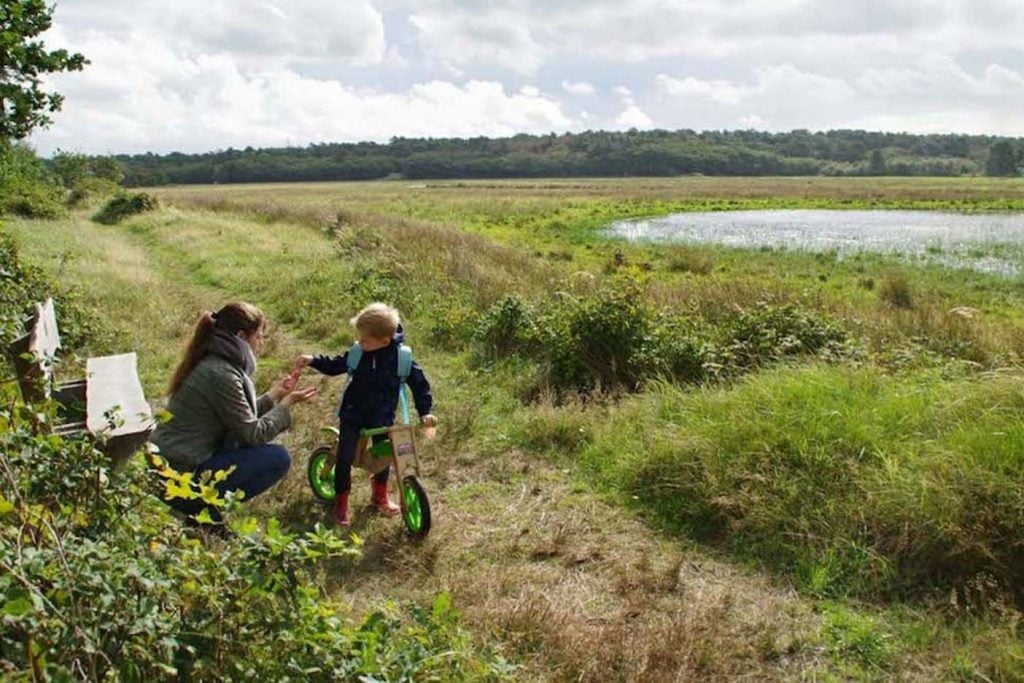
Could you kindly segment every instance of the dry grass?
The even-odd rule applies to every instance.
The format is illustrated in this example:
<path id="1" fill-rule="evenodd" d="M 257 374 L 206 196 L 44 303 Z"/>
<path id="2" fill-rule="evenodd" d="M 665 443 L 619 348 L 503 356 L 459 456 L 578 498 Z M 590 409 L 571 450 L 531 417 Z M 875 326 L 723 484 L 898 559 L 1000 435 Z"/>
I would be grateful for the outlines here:
<path id="1" fill-rule="evenodd" d="M 897 178 L 763 177 L 677 177 L 662 178 L 619 179 L 615 178 L 478 181 L 278 183 L 218 186 L 182 186 L 154 189 L 155 193 L 176 203 L 204 203 L 208 207 L 266 202 L 269 206 L 283 200 L 294 206 L 304 204 L 333 205 L 350 210 L 377 209 L 390 200 L 397 205 L 429 198 L 437 203 L 452 204 L 479 202 L 491 203 L 508 202 L 510 207 L 500 207 L 506 213 L 522 210 L 523 199 L 564 203 L 575 198 L 605 198 L 643 201 L 706 198 L 740 199 L 781 198 L 832 198 L 840 200 L 904 199 L 925 201 L 1024 198 L 1024 180 L 991 178 Z"/>
<path id="2" fill-rule="evenodd" d="M 439 523 L 422 546 L 405 541 L 395 522 L 370 515 L 362 504 L 366 493 L 356 487 L 356 531 L 366 539 L 363 556 L 355 566 L 337 566 L 327 588 L 357 608 L 370 609 L 383 597 L 424 601 L 440 590 L 450 591 L 473 630 L 505 644 L 506 651 L 526 666 L 516 678 L 535 680 L 631 681 L 785 679 L 822 664 L 813 640 L 819 624 L 810 607 L 790 590 L 695 551 L 658 539 L 648 528 L 574 483 L 567 474 L 527 454 L 512 452 L 502 459 L 462 457 L 456 462 L 437 455 L 428 459 L 427 479 Z M 277 489 L 288 500 L 311 498 L 294 472 L 285 486 Z M 318 518 L 320 508 L 310 500 L 306 520 Z"/>

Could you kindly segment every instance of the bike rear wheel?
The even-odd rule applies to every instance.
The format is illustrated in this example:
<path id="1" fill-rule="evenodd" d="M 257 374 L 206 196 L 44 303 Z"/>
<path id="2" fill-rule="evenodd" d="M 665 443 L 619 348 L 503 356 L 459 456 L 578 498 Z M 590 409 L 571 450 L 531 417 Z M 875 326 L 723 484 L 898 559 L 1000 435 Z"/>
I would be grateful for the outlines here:
<path id="1" fill-rule="evenodd" d="M 405 477 L 402 483 L 401 498 L 402 517 L 406 527 L 413 536 L 423 538 L 428 534 L 431 526 L 431 512 L 428 498 L 424 488 L 417 477 L 411 475 Z"/>
<path id="2" fill-rule="evenodd" d="M 335 497 L 334 476 L 334 466 L 328 464 L 332 457 L 334 449 L 330 446 L 321 446 L 311 454 L 307 469 L 308 481 L 315 495 L 322 500 L 333 501 Z"/>

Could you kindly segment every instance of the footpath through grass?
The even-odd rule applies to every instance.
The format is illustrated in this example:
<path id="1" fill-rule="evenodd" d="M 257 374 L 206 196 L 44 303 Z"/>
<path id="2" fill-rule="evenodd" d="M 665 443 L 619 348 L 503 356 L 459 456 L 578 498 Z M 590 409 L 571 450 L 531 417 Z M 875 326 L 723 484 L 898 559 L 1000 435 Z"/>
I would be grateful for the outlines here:
<path id="1" fill-rule="evenodd" d="M 339 595 L 362 607 L 386 596 L 423 602 L 448 589 L 480 639 L 504 643 L 526 666 L 522 677 L 563 678 L 699 677 L 1012 678 L 1020 675 L 1015 585 L 1021 504 L 1014 492 L 1020 448 L 1017 362 L 1021 351 L 1019 283 L 969 273 L 907 268 L 881 257 L 846 263 L 812 255 L 591 245 L 575 246 L 518 226 L 481 231 L 461 206 L 482 206 L 513 185 L 498 183 L 477 195 L 460 186 L 430 209 L 443 224 L 412 220 L 386 184 L 353 186 L 313 207 L 278 194 L 273 212 L 232 203 L 239 188 L 181 190 L 204 194 L 219 212 L 165 209 L 110 229 L 75 221 L 14 224 L 30 249 L 94 296 L 97 305 L 118 295 L 126 313 L 111 322 L 110 344 L 141 348 L 148 394 L 157 396 L 179 346 L 199 311 L 231 297 L 249 298 L 277 322 L 261 381 L 266 383 L 295 352 L 346 348 L 350 335 L 343 322 L 369 299 L 394 300 L 409 318 L 410 339 L 436 385 L 445 431 L 426 453 L 428 482 L 444 521 L 424 547 L 409 546 L 395 525 L 356 512 L 367 546 L 361 563 L 331 568 Z M 523 339 L 510 358 L 488 358 L 473 327 L 496 317 L 510 292 L 539 311 L 547 300 L 601 326 L 615 321 L 598 305 L 604 284 L 623 278 L 641 280 L 645 303 L 691 319 L 677 334 L 713 346 L 711 360 L 730 371 L 684 387 L 643 378 L 634 396 L 572 398 L 543 387 L 550 357 Z M 301 529 L 322 515 L 297 469 L 256 507 Z M 295 453 L 309 452 L 330 417 L 340 382 L 334 381 L 286 439 Z M 849 347 L 808 365 L 792 344 L 822 319 L 844 331 Z M 681 540 L 692 537 L 774 574 L 774 580 L 711 558 Z M 527 228 L 553 219 L 557 195 L 536 212 L 509 197 L 493 214 L 528 215 Z M 554 183 L 552 191 L 633 195 L 670 190 Z M 798 317 L 750 315 L 764 303 L 796 306 Z M 909 307 L 894 305 L 882 284 L 901 285 L 912 295 Z M 621 515 L 623 506 L 635 509 L 666 536 Z M 62 258 L 78 239 L 95 258 Z M 779 588 L 779 580 L 798 586 L 805 599 Z M 976 189 L 997 203 L 998 189 Z M 971 306 L 971 318 L 951 310 Z"/>

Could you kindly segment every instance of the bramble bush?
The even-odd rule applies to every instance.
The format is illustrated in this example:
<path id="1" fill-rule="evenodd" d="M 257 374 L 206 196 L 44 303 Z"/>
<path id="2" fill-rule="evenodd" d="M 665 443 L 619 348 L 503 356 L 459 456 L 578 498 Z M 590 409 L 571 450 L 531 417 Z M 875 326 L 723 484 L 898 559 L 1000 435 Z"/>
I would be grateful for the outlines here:
<path id="1" fill-rule="evenodd" d="M 840 347 L 847 342 L 847 333 L 834 323 L 808 311 L 789 305 L 780 307 L 761 302 L 755 309 L 743 312 L 732 325 L 729 340 L 723 345 L 721 356 L 725 364 L 740 369 L 755 367 L 790 356 L 814 354 L 823 351 L 841 351 Z"/>
<path id="2" fill-rule="evenodd" d="M 514 354 L 521 354 L 528 350 L 535 352 L 539 339 L 535 312 L 517 296 L 508 296 L 484 314 L 474 330 L 474 338 L 478 345 L 478 351 L 486 359 L 497 359 L 506 358 Z"/>
<path id="3" fill-rule="evenodd" d="M 3 676 L 37 680 L 83 678 L 91 680 L 221 679 L 428 680 L 498 679 L 509 669 L 502 659 L 473 651 L 446 594 L 439 595 L 431 607 L 400 614 L 390 608 L 372 613 L 360 622 L 350 620 L 315 587 L 325 559 L 357 555 L 358 545 L 344 541 L 319 525 L 304 533 L 287 533 L 273 518 L 264 526 L 251 519 L 238 524 L 239 537 L 225 541 L 182 528 L 153 493 L 162 483 L 167 490 L 183 486 L 184 479 L 161 479 L 159 473 L 133 463 L 114 471 L 107 457 L 85 439 L 66 439 L 40 431 L 40 412 L 21 404 L 0 411 L 0 670 Z M 214 489 L 204 483 L 198 493 L 209 500 Z"/>
<path id="4" fill-rule="evenodd" d="M 63 189 L 49 173 L 42 162 L 29 147 L 20 144 L 12 145 L 0 140 L 0 214 L 11 214 L 29 218 L 53 218 L 63 213 Z"/>
<path id="5" fill-rule="evenodd" d="M 0 227 L 0 345 L 6 346 L 23 333 L 23 321 L 32 313 L 33 305 L 49 296 L 55 296 L 62 340 L 66 348 L 75 348 L 95 331 L 96 320 L 82 308 L 75 293 L 59 286 L 48 279 L 38 267 L 25 263 L 13 238 Z"/>
<path id="6" fill-rule="evenodd" d="M 154 195 L 139 193 L 125 193 L 119 194 L 111 199 L 93 216 L 93 220 L 102 224 L 109 225 L 116 224 L 131 216 L 156 209 L 160 203 Z"/>
<path id="7" fill-rule="evenodd" d="M 693 319 L 656 309 L 646 301 L 642 288 L 636 281 L 624 280 L 594 294 L 578 297 L 566 294 L 533 306 L 516 297 L 508 297 L 481 316 L 475 336 L 477 356 L 484 362 L 493 362 L 514 356 L 535 361 L 541 369 L 540 377 L 557 395 L 563 392 L 638 391 L 645 382 L 662 377 L 680 383 L 694 383 L 741 374 L 754 368 L 791 356 L 816 354 L 831 357 L 848 353 L 848 335 L 841 327 L 817 314 L 790 306 L 777 306 L 765 303 L 752 310 L 714 326 L 701 319 Z"/>

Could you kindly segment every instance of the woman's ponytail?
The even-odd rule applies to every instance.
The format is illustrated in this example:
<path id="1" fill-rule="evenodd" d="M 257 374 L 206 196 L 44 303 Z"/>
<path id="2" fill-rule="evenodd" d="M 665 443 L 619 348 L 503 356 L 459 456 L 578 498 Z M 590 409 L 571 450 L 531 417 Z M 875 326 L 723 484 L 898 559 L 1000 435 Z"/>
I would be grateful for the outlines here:
<path id="1" fill-rule="evenodd" d="M 171 379 L 169 389 L 170 395 L 175 395 L 184 380 L 191 372 L 203 357 L 206 352 L 207 341 L 211 335 L 216 323 L 217 314 L 208 310 L 200 318 L 196 325 L 182 359 L 179 363 Z"/>
<path id="2" fill-rule="evenodd" d="M 234 336 L 240 332 L 250 335 L 264 328 L 266 321 L 264 314 L 255 306 L 246 302 L 231 302 L 216 312 L 207 311 L 200 317 L 184 354 L 172 377 L 169 389 L 172 396 L 179 390 L 183 382 L 208 352 L 208 342 L 215 329 Z"/>

